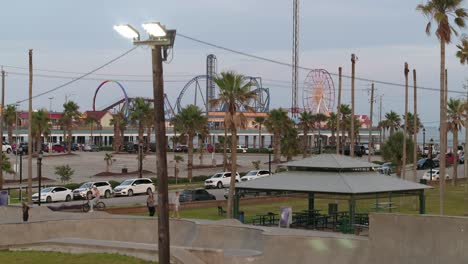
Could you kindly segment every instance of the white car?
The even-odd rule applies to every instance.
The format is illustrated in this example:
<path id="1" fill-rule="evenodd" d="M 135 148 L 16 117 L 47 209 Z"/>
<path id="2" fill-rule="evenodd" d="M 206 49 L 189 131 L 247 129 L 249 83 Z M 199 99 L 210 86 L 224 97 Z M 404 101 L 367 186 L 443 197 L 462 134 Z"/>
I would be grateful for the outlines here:
<path id="1" fill-rule="evenodd" d="M 97 181 L 95 182 L 87 182 L 83 184 L 78 188 L 73 190 L 73 198 L 75 199 L 79 199 L 86 198 L 91 199 L 93 198 L 92 191 L 91 189 L 93 185 L 95 185 L 99 191 L 101 197 L 110 198 L 113 193 L 113 191 L 112 187 L 109 182 L 105 181 Z"/>
<path id="2" fill-rule="evenodd" d="M 73 196 L 72 191 L 73 190 L 67 189 L 68 188 L 57 186 L 59 187 L 51 187 L 45 188 L 41 190 L 41 199 L 40 197 L 41 202 L 47 202 L 47 203 L 59 201 L 71 201 Z M 38 202 L 39 200 L 39 195 L 40 194 L 36 193 L 32 195 L 32 201 L 34 202 Z"/>
<path id="3" fill-rule="evenodd" d="M 3 142 L 2 151 L 3 152 L 9 153 L 8 154 L 12 152 L 12 148 L 10 144 L 7 142 Z"/>
<path id="4" fill-rule="evenodd" d="M 438 169 L 432 169 L 432 180 L 439 180 L 440 176 L 440 173 Z M 427 170 L 422 177 L 422 179 L 429 181 L 431 180 L 431 170 Z M 452 177 L 448 174 L 446 172 L 446 179 L 451 179 Z"/>
<path id="5" fill-rule="evenodd" d="M 117 196 L 131 196 L 135 194 L 141 194 L 146 193 L 147 195 L 150 191 L 154 193 L 155 191 L 155 187 L 153 183 L 150 179 L 146 178 L 138 178 L 136 179 L 128 179 L 122 182 L 121 184 L 114 188 L 114 194 Z"/>
<path id="6" fill-rule="evenodd" d="M 247 173 L 245 176 L 241 177 L 241 181 L 246 181 L 253 180 L 268 176 L 272 175 L 273 174 L 266 170 L 252 170 L 248 172 Z"/>
<path id="7" fill-rule="evenodd" d="M 231 172 L 221 172 L 215 174 L 210 178 L 206 180 L 204 185 L 206 189 L 213 188 L 217 188 L 222 189 L 220 188 L 226 187 L 230 185 L 231 176 Z M 236 172 L 236 182 L 240 182 L 241 181 L 239 173 Z"/>

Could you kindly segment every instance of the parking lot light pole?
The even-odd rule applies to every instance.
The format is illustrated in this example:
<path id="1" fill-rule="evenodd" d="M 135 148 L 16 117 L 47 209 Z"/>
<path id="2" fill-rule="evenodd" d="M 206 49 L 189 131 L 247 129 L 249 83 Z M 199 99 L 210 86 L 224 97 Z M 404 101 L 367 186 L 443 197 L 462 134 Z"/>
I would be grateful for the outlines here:
<path id="1" fill-rule="evenodd" d="M 433 138 L 431 138 L 429 142 L 429 156 L 431 161 L 432 161 L 432 150 L 434 142 Z M 433 164 L 435 163 L 431 162 L 430 172 L 430 181 L 432 181 L 432 174 Z"/>
<path id="2" fill-rule="evenodd" d="M 152 61 L 153 91 L 154 101 L 154 109 L 155 117 L 154 121 L 156 144 L 156 164 L 158 179 L 158 240 L 159 264 L 170 264 L 170 245 L 169 228 L 168 183 L 167 158 L 166 127 L 164 107 L 164 90 L 162 61 L 166 61 L 168 50 L 173 47 L 176 34 L 176 30 L 167 30 L 164 26 L 157 22 L 144 23 L 142 26 L 149 36 L 147 40 L 141 40 L 139 32 L 130 25 L 120 25 L 114 26 L 115 30 L 125 37 L 133 40 L 133 44 L 137 46 L 147 46 L 151 47 Z"/>
<path id="3" fill-rule="evenodd" d="M 18 154 L 18 150 L 19 152 L 20 157 L 19 172 L 19 178 L 20 176 L 19 183 L 20 192 L 19 195 L 20 200 L 22 203 L 22 162 L 23 152 L 23 148 L 21 147 L 18 148 L 19 144 L 17 146 L 16 153 L 16 157 Z"/>
<path id="4" fill-rule="evenodd" d="M 41 187 L 42 169 L 42 163 L 43 153 L 44 152 L 40 151 L 37 158 L 37 165 L 38 183 L 38 205 L 41 206 L 41 191 L 42 185 Z"/>

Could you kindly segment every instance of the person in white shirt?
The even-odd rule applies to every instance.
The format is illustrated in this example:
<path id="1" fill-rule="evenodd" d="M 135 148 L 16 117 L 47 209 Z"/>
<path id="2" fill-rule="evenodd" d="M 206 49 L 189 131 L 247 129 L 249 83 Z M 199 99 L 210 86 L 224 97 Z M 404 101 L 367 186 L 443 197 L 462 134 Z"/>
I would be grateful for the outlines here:
<path id="1" fill-rule="evenodd" d="M 93 208 L 95 204 L 96 205 L 99 202 L 100 198 L 100 193 L 98 189 L 95 185 L 93 185 L 92 190 L 92 194 L 94 198 L 90 201 L 90 211 L 88 212 L 93 212 Z"/>
<path id="2" fill-rule="evenodd" d="M 180 205 L 179 196 L 179 192 L 177 191 L 176 190 L 175 195 L 172 200 L 173 208 L 173 210 L 171 214 L 171 217 L 175 217 L 175 215 L 177 219 L 180 219 L 179 210 Z"/>

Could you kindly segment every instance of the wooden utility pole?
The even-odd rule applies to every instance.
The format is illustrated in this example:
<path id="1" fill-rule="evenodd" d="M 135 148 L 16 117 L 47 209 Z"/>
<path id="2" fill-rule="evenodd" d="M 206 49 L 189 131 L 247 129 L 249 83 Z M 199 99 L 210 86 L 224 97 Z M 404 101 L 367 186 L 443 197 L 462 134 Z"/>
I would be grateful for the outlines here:
<path id="1" fill-rule="evenodd" d="M 5 96 L 4 98 L 5 92 L 5 72 L 2 67 L 1 73 L 2 83 L 2 90 L 1 107 L 0 112 L 1 116 L 0 123 L 0 146 L 3 146 L 3 142 L 4 116 L 4 112 L 5 108 L 4 106 L 5 100 L 4 102 Z M 3 151 L 1 151 L 0 156 L 0 189 L 3 189 L 3 183 L 4 179 L 3 174 Z"/>
<path id="2" fill-rule="evenodd" d="M 380 95 L 379 98 L 379 124 L 382 124 L 382 99 L 383 95 Z M 380 132 L 380 149 L 382 148 L 383 142 L 385 139 L 382 134 L 382 131 L 385 136 L 385 127 L 381 127 Z"/>
<path id="3" fill-rule="evenodd" d="M 341 114 L 340 110 L 341 102 L 341 98 L 342 78 L 342 67 L 339 67 L 339 73 L 338 92 L 338 97 L 337 116 L 337 134 L 335 142 L 336 146 L 336 154 L 339 155 L 340 141 L 341 143 L 340 136 L 340 122 Z M 342 146 L 344 153 L 344 143 Z M 341 136 L 344 137 L 344 135 Z"/>
<path id="4" fill-rule="evenodd" d="M 409 70 L 408 65 L 405 61 L 404 67 L 405 83 L 405 102 L 404 127 L 403 147 L 402 160 L 402 165 L 401 178 L 404 179 L 406 178 L 406 163 L 407 155 L 406 148 L 407 142 L 406 137 L 407 139 L 408 125 L 408 76 Z"/>
<path id="5" fill-rule="evenodd" d="M 413 69 L 414 90 L 414 109 L 413 128 L 414 128 L 413 135 L 414 146 L 413 151 L 413 174 L 412 181 L 415 182 L 417 181 L 417 152 L 418 148 L 417 139 L 418 130 L 419 130 L 417 119 L 417 91 L 417 84 L 416 71 L 417 70 Z"/>
<path id="6" fill-rule="evenodd" d="M 355 66 L 356 58 L 355 54 L 351 55 L 352 68 L 352 72 L 351 89 L 351 105 L 352 110 L 351 117 L 351 133 L 350 152 L 350 156 L 354 158 L 354 151 L 355 137 L 354 133 L 355 133 L 354 125 L 355 105 L 355 92 L 354 94 L 355 88 Z"/>
<path id="7" fill-rule="evenodd" d="M 29 51 L 29 100 L 28 123 L 28 204 L 32 204 L 32 154 L 33 150 L 32 139 L 32 95 L 33 73 L 33 51 L 31 48 Z"/>
<path id="8" fill-rule="evenodd" d="M 369 153 L 368 154 L 368 162 L 370 162 L 373 148 L 373 138 L 372 134 L 373 120 L 373 113 L 374 95 L 374 83 L 372 83 L 371 91 L 370 112 L 370 121 L 369 132 L 368 149 Z"/>

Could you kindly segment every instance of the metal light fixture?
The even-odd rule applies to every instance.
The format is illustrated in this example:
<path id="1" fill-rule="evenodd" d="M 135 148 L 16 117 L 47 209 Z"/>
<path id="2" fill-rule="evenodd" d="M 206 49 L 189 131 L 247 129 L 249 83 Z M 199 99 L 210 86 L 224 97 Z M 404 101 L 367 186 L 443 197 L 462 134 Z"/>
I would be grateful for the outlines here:
<path id="1" fill-rule="evenodd" d="M 126 24 L 122 25 L 115 25 L 114 28 L 119 34 L 126 38 L 135 40 L 139 40 L 139 38 L 140 36 L 138 31 L 130 25 Z"/>
<path id="2" fill-rule="evenodd" d="M 42 188 L 41 184 L 42 172 L 42 167 L 41 169 L 42 163 L 43 153 L 41 150 L 38 154 L 37 161 L 38 186 L 38 204 L 40 207 L 41 203 L 41 188 Z"/>
<path id="3" fill-rule="evenodd" d="M 142 26 L 149 35 L 153 37 L 164 37 L 167 35 L 165 27 L 158 22 L 146 22 L 148 23 L 143 23 Z"/>

